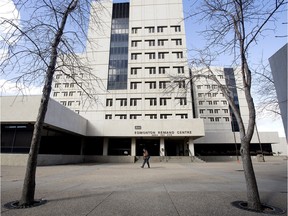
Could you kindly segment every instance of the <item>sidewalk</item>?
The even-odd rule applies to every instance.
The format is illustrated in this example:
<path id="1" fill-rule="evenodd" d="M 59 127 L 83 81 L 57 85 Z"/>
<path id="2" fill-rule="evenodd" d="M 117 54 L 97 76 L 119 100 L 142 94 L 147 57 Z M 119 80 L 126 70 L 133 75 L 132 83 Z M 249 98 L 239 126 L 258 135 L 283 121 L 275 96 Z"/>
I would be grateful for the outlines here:
<path id="1" fill-rule="evenodd" d="M 244 211 L 231 206 L 231 201 L 246 200 L 246 193 L 243 169 L 241 164 L 236 162 L 227 163 L 152 163 L 150 168 L 141 169 L 139 164 L 85 164 L 37 167 L 36 190 L 35 199 L 44 199 L 49 201 L 45 204 L 34 208 L 9 210 L 3 207 L 5 203 L 20 199 L 25 167 L 18 167 L 2 166 L 1 177 L 1 215 L 6 216 L 82 216 L 90 216 L 97 215 L 101 216 L 130 215 L 156 215 L 171 216 L 178 215 L 229 216 L 234 215 L 249 216 L 270 215 Z M 261 199 L 263 203 L 287 210 L 287 160 L 278 162 L 254 163 Z"/>

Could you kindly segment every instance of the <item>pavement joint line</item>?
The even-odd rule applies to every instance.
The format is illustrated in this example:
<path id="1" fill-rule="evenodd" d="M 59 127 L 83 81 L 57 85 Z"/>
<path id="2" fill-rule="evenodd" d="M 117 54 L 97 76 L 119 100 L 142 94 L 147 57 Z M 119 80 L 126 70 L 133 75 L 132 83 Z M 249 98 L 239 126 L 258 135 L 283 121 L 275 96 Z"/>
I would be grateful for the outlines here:
<path id="1" fill-rule="evenodd" d="M 163 185 L 173 205 L 176 211 L 178 216 L 180 216 L 180 213 L 179 213 L 177 208 L 174 203 L 170 195 L 170 194 L 167 189 L 164 183 Z"/>
<path id="2" fill-rule="evenodd" d="M 84 216 L 87 216 L 91 213 L 99 206 L 109 197 L 113 194 L 111 193 L 114 193 L 114 191 L 113 191 L 109 194 L 99 203 L 89 212 Z"/>

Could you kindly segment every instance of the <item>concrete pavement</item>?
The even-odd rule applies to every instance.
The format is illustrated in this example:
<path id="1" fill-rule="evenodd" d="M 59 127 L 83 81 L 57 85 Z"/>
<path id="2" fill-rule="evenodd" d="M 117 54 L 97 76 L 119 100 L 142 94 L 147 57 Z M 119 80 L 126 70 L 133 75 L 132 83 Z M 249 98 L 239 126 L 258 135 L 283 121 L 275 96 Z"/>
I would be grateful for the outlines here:
<path id="1" fill-rule="evenodd" d="M 246 200 L 246 191 L 242 164 L 234 162 L 226 163 L 152 163 L 150 168 L 141 169 L 139 163 L 131 164 L 84 164 L 38 167 L 37 171 L 35 199 L 47 199 L 47 203 L 37 207 L 25 209 L 16 209 L 10 210 L 3 207 L 5 203 L 19 199 L 22 187 L 25 167 L 2 166 L 1 175 L 1 215 L 6 216 L 75 216 L 90 216 L 97 215 L 101 216 L 130 215 L 159 215 L 163 216 L 206 215 L 226 216 L 237 215 L 245 216 L 260 215 L 269 215 L 240 210 L 231 205 L 231 201 Z M 287 210 L 287 161 L 280 160 L 276 162 L 254 163 L 262 203 L 278 207 Z"/>

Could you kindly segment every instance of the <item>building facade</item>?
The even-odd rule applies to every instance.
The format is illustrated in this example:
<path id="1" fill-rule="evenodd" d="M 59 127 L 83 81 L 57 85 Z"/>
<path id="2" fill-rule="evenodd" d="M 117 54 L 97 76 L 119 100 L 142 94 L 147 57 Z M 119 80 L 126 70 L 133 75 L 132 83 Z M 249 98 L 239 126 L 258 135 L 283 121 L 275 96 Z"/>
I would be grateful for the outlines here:
<path id="1" fill-rule="evenodd" d="M 238 126 L 226 99 L 216 85 L 208 79 L 201 79 L 191 82 L 191 76 L 195 72 L 188 67 L 186 42 L 182 0 L 131 0 L 126 3 L 114 3 L 110 1 L 101 1 L 101 5 L 95 2 L 91 17 L 98 17 L 102 21 L 91 19 L 88 31 L 89 42 L 86 51 L 81 56 L 91 70 L 91 74 L 80 71 L 60 73 L 55 74 L 51 103 L 59 102 L 59 110 L 69 110 L 69 116 L 56 112 L 54 116 L 56 123 L 46 125 L 46 134 L 39 154 L 69 154 L 111 156 L 141 156 L 143 147 L 148 149 L 151 156 L 184 156 L 239 155 L 240 143 Z M 242 85 L 238 80 L 237 69 L 214 67 L 213 71 L 223 85 L 229 86 L 235 102 L 238 106 L 245 123 L 248 122 L 248 111 L 244 94 L 237 88 Z M 17 149 L 8 148 L 14 145 L 17 134 L 13 129 L 23 126 L 24 120 L 19 123 L 16 117 L 10 113 L 6 113 L 6 120 L 2 122 L 2 134 L 4 129 L 10 134 L 5 145 L 8 152 L 17 153 Z M 259 144 L 261 139 L 262 146 L 267 154 L 271 154 L 271 143 L 278 143 L 278 135 L 274 133 L 267 133 L 252 137 L 252 154 L 258 154 L 261 148 Z M 81 121 L 81 133 L 69 130 L 69 125 L 78 126 Z M 90 92 L 97 100 L 89 100 L 84 91 Z M 58 143 L 59 148 L 52 144 L 58 137 L 62 137 Z M 69 121 L 70 115 L 74 118 L 81 117 L 73 122 Z M 73 152 L 69 151 L 70 143 L 73 147 Z M 31 105 L 32 99 L 26 102 Z M 29 125 L 34 125 L 31 119 Z M 62 121 L 63 127 L 57 121 Z M 86 121 L 84 125 L 82 119 Z"/>

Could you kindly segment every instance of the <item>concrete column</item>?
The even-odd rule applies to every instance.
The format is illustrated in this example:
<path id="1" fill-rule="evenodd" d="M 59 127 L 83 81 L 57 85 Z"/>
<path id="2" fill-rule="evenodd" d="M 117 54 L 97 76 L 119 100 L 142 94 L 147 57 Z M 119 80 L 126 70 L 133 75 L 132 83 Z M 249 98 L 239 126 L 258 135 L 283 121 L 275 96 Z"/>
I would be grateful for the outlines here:
<path id="1" fill-rule="evenodd" d="M 188 140 L 189 146 L 189 156 L 195 156 L 195 152 L 194 147 L 193 138 L 191 137 L 189 137 L 189 142 Z"/>
<path id="2" fill-rule="evenodd" d="M 160 156 L 165 156 L 165 142 L 164 137 L 161 137 L 160 140 Z"/>
<path id="3" fill-rule="evenodd" d="M 108 138 L 104 138 L 103 143 L 103 156 L 107 156 L 108 154 L 108 145 L 109 139 Z"/>
<path id="4" fill-rule="evenodd" d="M 136 139 L 137 138 L 133 137 L 131 139 L 131 156 L 136 156 Z"/>

